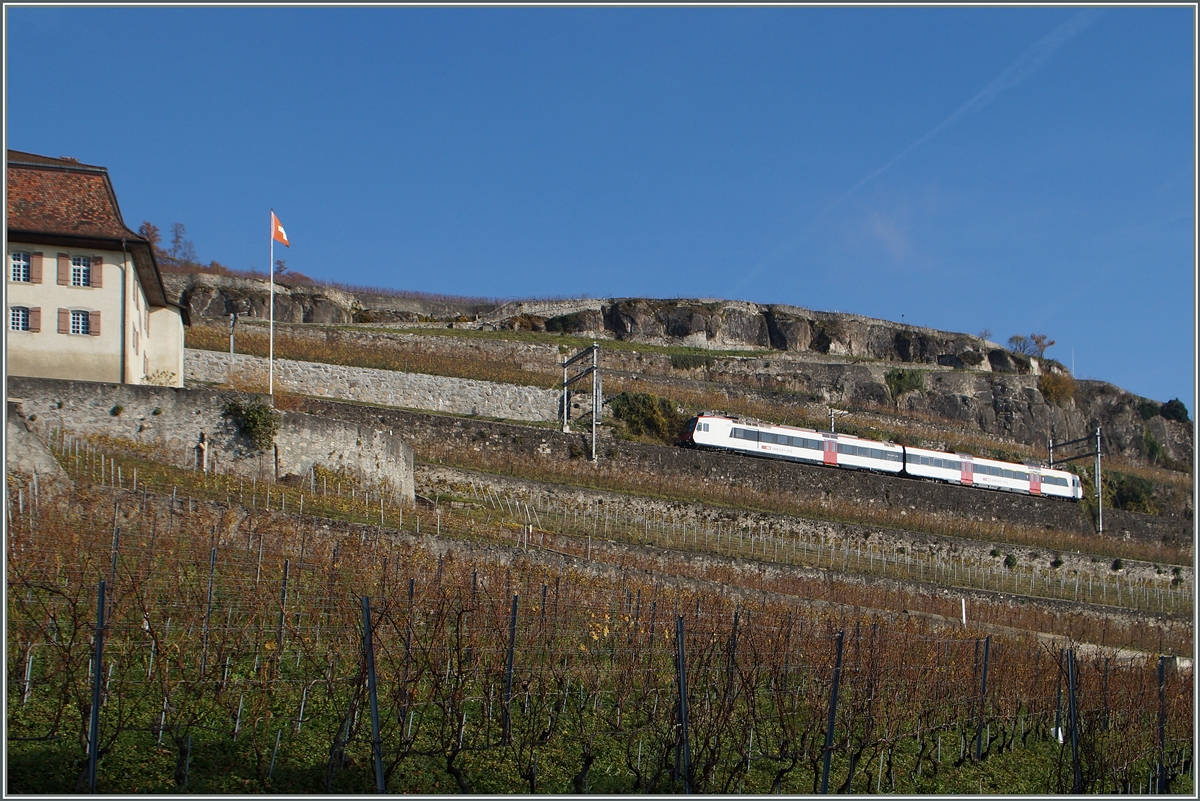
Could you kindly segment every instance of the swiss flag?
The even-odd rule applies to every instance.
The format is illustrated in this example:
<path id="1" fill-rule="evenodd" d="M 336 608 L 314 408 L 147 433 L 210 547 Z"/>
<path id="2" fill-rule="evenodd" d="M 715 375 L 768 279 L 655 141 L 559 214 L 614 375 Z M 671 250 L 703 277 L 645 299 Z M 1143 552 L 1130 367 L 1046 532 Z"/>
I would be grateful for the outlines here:
<path id="1" fill-rule="evenodd" d="M 290 247 L 288 239 L 284 229 L 273 211 L 271 212 L 272 232 L 272 238 L 284 244 L 285 246 Z"/>

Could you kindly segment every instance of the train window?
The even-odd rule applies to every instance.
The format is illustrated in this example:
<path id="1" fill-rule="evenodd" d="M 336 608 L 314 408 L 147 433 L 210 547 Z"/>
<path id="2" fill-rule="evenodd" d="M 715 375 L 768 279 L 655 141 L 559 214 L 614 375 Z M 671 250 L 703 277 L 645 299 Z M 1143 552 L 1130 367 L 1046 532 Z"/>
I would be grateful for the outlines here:
<path id="1" fill-rule="evenodd" d="M 1014 471 L 1014 478 L 1018 480 L 1029 480 L 1030 477 L 1028 473 L 1023 472 L 1019 471 Z"/>
<path id="2" fill-rule="evenodd" d="M 1011 479 L 1013 478 L 1013 474 L 1011 470 L 1001 470 L 1001 478 Z"/>

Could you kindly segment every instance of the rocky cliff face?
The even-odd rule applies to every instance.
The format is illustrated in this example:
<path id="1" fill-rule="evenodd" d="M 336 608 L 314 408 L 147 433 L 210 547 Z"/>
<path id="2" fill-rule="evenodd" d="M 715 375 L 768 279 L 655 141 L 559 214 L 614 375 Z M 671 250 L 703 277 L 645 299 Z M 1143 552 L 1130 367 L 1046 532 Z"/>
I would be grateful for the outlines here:
<path id="1" fill-rule="evenodd" d="M 854 315 L 812 311 L 790 306 L 727 301 L 622 299 L 471 304 L 344 292 L 330 287 L 276 284 L 275 319 L 281 322 L 340 324 L 357 322 L 406 323 L 435 319 L 494 329 L 549 331 L 605 339 L 728 350 L 769 349 L 792 353 L 811 353 L 907 363 L 937 365 L 989 372 L 1040 374 L 1039 361 L 1015 354 L 976 337 L 899 324 Z M 163 276 L 170 295 L 189 308 L 194 319 L 221 318 L 233 313 L 267 318 L 268 288 L 267 281 L 200 274 Z"/>
<path id="2" fill-rule="evenodd" d="M 594 338 L 747 352 L 743 358 L 716 356 L 699 369 L 679 369 L 666 357 L 611 351 L 604 358 L 610 369 L 691 379 L 740 391 L 752 388 L 797 393 L 811 401 L 894 410 L 898 415 L 926 419 L 1040 447 L 1052 436 L 1059 441 L 1086 436 L 1102 426 L 1110 453 L 1138 460 L 1185 464 L 1191 461 L 1193 424 L 1164 419 L 1141 398 L 1104 382 L 1076 381 L 1072 392 L 1056 397 L 1043 379 L 1062 375 L 1059 366 L 1012 352 L 977 337 L 845 314 L 812 311 L 792 306 L 716 300 L 655 300 L 636 298 L 526 301 L 497 304 L 459 302 L 348 292 L 326 287 L 276 285 L 275 316 L 281 322 L 340 324 L 356 322 L 397 323 L 438 320 L 476 328 L 548 331 Z M 267 316 L 267 281 L 206 275 L 168 275 L 163 277 L 170 293 L 190 308 L 194 319 L 221 318 L 233 311 L 262 318 Z M 905 390 L 888 377 L 897 368 L 919 370 L 921 387 Z M 557 371 L 558 348 L 531 346 L 543 354 L 546 369 Z"/>

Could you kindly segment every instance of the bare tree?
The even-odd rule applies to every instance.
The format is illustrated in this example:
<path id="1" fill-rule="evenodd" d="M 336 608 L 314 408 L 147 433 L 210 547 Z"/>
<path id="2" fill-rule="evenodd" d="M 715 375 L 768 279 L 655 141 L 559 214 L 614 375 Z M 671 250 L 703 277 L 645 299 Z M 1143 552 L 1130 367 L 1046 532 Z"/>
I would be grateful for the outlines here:
<path id="1" fill-rule="evenodd" d="M 1015 335 L 1009 338 L 1008 343 L 1009 349 L 1018 353 L 1043 359 L 1046 350 L 1057 343 L 1049 338 L 1048 335 L 1033 333 L 1027 337 L 1022 335 Z"/>
<path id="2" fill-rule="evenodd" d="M 160 229 L 149 221 L 145 220 L 141 225 L 138 230 L 139 235 L 148 240 L 156 255 L 161 253 L 161 234 Z"/>
<path id="3" fill-rule="evenodd" d="M 184 224 L 178 222 L 173 224 L 171 229 L 172 235 L 171 248 L 169 252 L 170 258 L 178 264 L 195 264 L 197 260 L 194 243 L 186 237 L 186 228 Z"/>

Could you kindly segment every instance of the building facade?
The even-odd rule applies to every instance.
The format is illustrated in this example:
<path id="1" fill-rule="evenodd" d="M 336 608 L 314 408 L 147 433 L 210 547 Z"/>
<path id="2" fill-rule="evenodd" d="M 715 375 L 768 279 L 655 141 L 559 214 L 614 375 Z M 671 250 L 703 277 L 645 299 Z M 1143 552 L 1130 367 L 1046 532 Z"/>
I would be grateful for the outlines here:
<path id="1" fill-rule="evenodd" d="M 65 158 L 52 158 L 11 150 L 7 151 L 6 324 L 7 373 L 11 375 L 134 384 L 183 385 L 184 326 L 190 324 L 186 309 L 167 297 L 151 243 L 125 225 L 106 169 Z"/>

